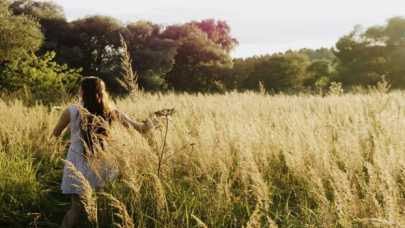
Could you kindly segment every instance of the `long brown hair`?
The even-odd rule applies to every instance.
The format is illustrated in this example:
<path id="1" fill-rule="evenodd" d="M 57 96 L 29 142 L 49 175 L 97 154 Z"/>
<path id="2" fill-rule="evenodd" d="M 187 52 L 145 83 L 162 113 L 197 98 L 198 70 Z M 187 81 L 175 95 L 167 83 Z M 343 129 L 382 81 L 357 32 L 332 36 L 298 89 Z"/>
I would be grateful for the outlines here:
<path id="1" fill-rule="evenodd" d="M 112 121 L 112 112 L 109 103 L 109 98 L 105 85 L 104 81 L 97 77 L 90 76 L 92 77 L 86 77 L 81 81 L 82 101 L 82 105 L 84 109 L 88 111 L 88 113 L 83 112 L 81 119 L 82 122 L 81 127 L 81 131 L 84 142 L 87 144 L 87 148 L 94 156 L 94 144 L 99 143 L 102 149 L 104 149 L 103 142 L 103 137 L 108 136 L 108 128 Z M 84 150 L 84 154 L 87 155 L 86 147 Z"/>

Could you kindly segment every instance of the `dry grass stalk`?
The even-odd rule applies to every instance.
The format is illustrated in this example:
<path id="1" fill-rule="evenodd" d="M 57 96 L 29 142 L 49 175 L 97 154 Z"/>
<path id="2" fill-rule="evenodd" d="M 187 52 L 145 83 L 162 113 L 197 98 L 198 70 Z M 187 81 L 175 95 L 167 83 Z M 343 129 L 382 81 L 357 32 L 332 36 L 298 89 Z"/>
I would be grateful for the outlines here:
<path id="1" fill-rule="evenodd" d="M 129 215 L 127 210 L 125 204 L 114 197 L 110 194 L 106 193 L 101 193 L 99 194 L 105 197 L 110 201 L 109 205 L 118 210 L 118 213 L 113 213 L 117 216 L 122 220 L 123 225 L 116 223 L 113 224 L 117 226 L 117 227 L 124 228 L 136 227 L 134 225 L 133 219 L 129 216 Z"/>
<path id="2" fill-rule="evenodd" d="M 263 215 L 262 214 L 260 211 L 260 208 L 258 202 L 255 207 L 255 209 L 250 217 L 248 222 L 247 224 L 247 228 L 259 228 L 261 227 L 261 223 L 260 220 Z"/>
<path id="3" fill-rule="evenodd" d="M 135 185 L 135 181 L 132 176 L 131 176 L 129 180 L 123 180 L 124 183 L 135 193 L 139 193 L 141 188 L 141 186 L 137 186 Z"/>
<path id="4" fill-rule="evenodd" d="M 361 219 L 354 219 L 354 221 L 360 222 L 365 225 L 383 225 L 393 227 L 397 227 L 396 223 L 391 221 L 388 221 L 384 219 L 374 218 L 363 218 Z"/>
<path id="5" fill-rule="evenodd" d="M 156 174 L 151 173 L 150 175 L 154 181 L 154 188 L 155 192 L 154 193 L 155 197 L 156 205 L 157 216 L 160 217 L 162 214 L 163 213 L 166 202 L 165 200 L 164 191 L 162 184 L 159 178 Z"/>
<path id="6" fill-rule="evenodd" d="M 125 72 L 125 73 L 122 74 L 124 78 L 124 81 L 121 80 L 117 78 L 116 79 L 124 89 L 125 89 L 131 94 L 129 95 L 133 95 L 138 91 L 138 87 L 137 80 L 138 82 L 138 77 L 137 73 L 132 70 L 132 61 L 129 54 L 126 42 L 125 41 L 121 34 L 120 35 L 120 39 L 122 47 L 121 60 L 121 65 Z"/>
<path id="7" fill-rule="evenodd" d="M 191 216 L 194 220 L 196 220 L 197 223 L 199 227 L 204 228 L 208 228 L 207 225 L 194 215 L 192 213 Z"/>

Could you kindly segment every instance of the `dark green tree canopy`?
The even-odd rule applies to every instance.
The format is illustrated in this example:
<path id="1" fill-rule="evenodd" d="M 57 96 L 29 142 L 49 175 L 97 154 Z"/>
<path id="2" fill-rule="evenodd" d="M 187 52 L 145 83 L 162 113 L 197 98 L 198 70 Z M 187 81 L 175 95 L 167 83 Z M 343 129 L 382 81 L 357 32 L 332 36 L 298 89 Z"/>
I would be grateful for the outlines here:
<path id="1" fill-rule="evenodd" d="M 258 88 L 259 80 L 267 90 L 272 90 L 279 91 L 290 88 L 293 89 L 300 88 L 303 84 L 303 82 L 306 77 L 306 68 L 310 63 L 308 55 L 300 54 L 295 52 L 291 52 L 284 55 L 265 56 L 259 59 L 257 63 L 254 65 L 254 69 L 245 82 L 246 88 L 253 89 Z"/>
<path id="2" fill-rule="evenodd" d="M 139 86 L 142 88 L 156 90 L 160 90 L 164 83 L 164 75 L 172 69 L 174 64 L 174 57 L 177 53 L 179 41 L 175 40 L 167 39 L 161 37 L 162 26 L 148 21 L 141 21 L 129 24 L 124 27 L 121 32 L 128 46 L 128 49 L 132 59 L 132 68 L 138 72 L 139 80 Z"/>
<path id="3" fill-rule="evenodd" d="M 119 32 L 122 25 L 119 21 L 112 17 L 97 15 L 89 16 L 83 19 L 76 20 L 71 22 L 72 29 L 69 38 L 69 47 L 79 47 L 83 54 L 82 64 L 83 70 L 83 74 L 88 75 L 96 75 L 110 70 L 114 67 L 115 61 L 119 61 L 119 54 L 117 50 L 120 46 L 119 37 Z"/>
<path id="4" fill-rule="evenodd" d="M 307 86 L 316 87 L 320 88 L 328 86 L 334 74 L 333 66 L 331 65 L 331 61 L 324 59 L 319 60 L 319 59 L 311 62 L 311 64 L 307 67 L 306 72 L 307 70 L 307 76 L 305 80 L 304 81 L 304 85 Z"/>

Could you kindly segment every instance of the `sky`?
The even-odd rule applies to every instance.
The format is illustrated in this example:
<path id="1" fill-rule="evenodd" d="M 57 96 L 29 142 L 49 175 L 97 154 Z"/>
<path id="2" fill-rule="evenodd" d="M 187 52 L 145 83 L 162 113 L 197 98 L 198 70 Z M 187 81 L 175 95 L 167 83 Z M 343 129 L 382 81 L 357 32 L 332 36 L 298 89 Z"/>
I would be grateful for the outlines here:
<path id="1" fill-rule="evenodd" d="M 63 7 L 66 16 L 69 21 L 96 14 L 112 16 L 124 23 L 145 20 L 161 24 L 168 25 L 213 18 L 213 19 L 226 21 L 231 28 L 231 35 L 239 41 L 240 45 L 231 53 L 231 57 L 248 57 L 256 55 L 272 54 L 278 52 L 284 52 L 290 49 L 295 50 L 302 48 L 308 48 L 333 47 L 339 38 L 350 33 L 355 25 L 361 25 L 365 28 L 377 25 L 385 25 L 387 19 L 397 16 L 405 16 L 405 0 L 276 0 L 246 0 L 242 1 L 232 0 L 204 0 L 200 1 L 188 0 L 151 0 L 147 1 L 125 0 L 52 0 Z"/>

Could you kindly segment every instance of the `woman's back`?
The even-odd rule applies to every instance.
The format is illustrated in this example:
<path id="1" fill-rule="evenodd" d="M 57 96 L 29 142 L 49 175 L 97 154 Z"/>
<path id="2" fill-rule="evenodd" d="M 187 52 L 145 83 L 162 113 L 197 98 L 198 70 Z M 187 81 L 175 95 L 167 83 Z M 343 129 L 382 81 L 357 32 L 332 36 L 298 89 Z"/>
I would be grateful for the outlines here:
<path id="1" fill-rule="evenodd" d="M 93 189 L 96 189 L 100 187 L 104 186 L 103 182 L 106 181 L 107 176 L 112 179 L 115 176 L 116 170 L 112 170 L 111 168 L 107 168 L 107 165 L 105 161 L 98 161 L 102 163 L 96 166 L 98 167 L 91 167 L 91 163 L 89 162 L 87 157 L 85 156 L 82 138 L 81 123 L 81 117 L 78 105 L 74 105 L 69 107 L 70 115 L 70 124 L 71 140 L 69 148 L 67 155 L 61 187 L 62 193 L 67 194 L 83 194 L 83 190 L 79 187 L 83 185 L 73 177 L 77 175 L 71 170 L 74 166 L 74 169 L 82 174 L 86 178 Z"/>
<path id="2" fill-rule="evenodd" d="M 77 106 L 75 104 L 74 106 L 70 106 L 69 108 L 71 119 L 69 124 L 70 128 L 71 138 L 71 143 L 69 147 L 69 150 L 76 150 L 82 152 L 83 152 L 83 145 L 81 139 L 81 120 L 80 113 Z"/>

